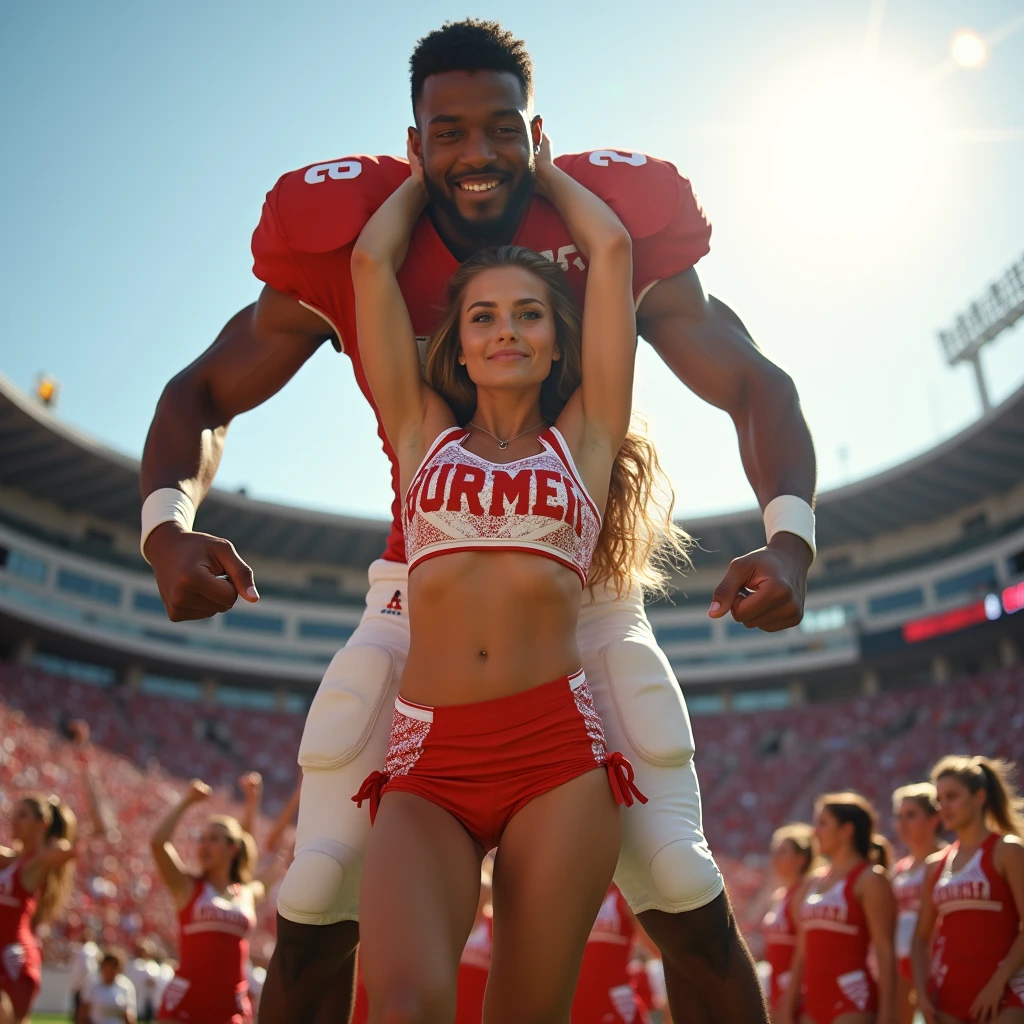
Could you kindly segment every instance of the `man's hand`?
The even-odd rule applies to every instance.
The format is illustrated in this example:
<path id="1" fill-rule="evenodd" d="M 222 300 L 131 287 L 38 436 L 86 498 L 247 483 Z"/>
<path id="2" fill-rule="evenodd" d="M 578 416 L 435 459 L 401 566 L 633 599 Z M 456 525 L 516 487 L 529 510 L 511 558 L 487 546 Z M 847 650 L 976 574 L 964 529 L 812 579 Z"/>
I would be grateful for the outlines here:
<path id="1" fill-rule="evenodd" d="M 174 622 L 207 618 L 232 608 L 239 596 L 251 604 L 259 600 L 251 569 L 240 557 L 231 542 L 204 533 L 186 532 L 177 523 L 169 522 L 158 525 L 146 540 L 145 551 L 154 573 L 160 593 L 170 619 Z"/>
<path id="2" fill-rule="evenodd" d="M 768 546 L 733 560 L 721 582 L 715 590 L 708 616 L 719 619 L 731 611 L 734 619 L 748 627 L 773 632 L 797 626 L 803 617 L 807 574 L 813 555 L 806 542 L 792 534 L 782 532 L 775 535 Z"/>
<path id="3" fill-rule="evenodd" d="M 541 144 L 537 147 L 535 157 L 535 190 L 539 195 L 550 199 L 547 187 L 548 180 L 556 168 L 553 162 L 553 151 L 550 137 L 545 132 L 542 136 Z"/>

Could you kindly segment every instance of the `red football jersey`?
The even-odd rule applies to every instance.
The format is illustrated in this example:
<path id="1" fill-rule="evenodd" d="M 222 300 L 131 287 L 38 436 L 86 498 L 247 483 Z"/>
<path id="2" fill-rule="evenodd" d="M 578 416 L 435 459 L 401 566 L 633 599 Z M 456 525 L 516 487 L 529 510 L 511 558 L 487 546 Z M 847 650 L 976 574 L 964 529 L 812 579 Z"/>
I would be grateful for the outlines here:
<path id="1" fill-rule="evenodd" d="M 410 172 L 407 161 L 389 156 L 357 156 L 314 165 L 283 175 L 268 195 L 252 241 L 255 277 L 320 314 L 332 327 L 342 350 L 351 358 L 359 388 L 373 407 L 356 340 L 354 299 L 350 269 L 351 249 L 366 221 Z M 608 203 L 617 214 L 633 238 L 633 289 L 638 303 L 652 284 L 690 268 L 709 251 L 710 225 L 688 182 L 672 164 L 637 153 L 601 150 L 556 157 L 557 165 Z M 414 229 L 408 255 L 398 277 L 417 336 L 429 336 L 445 306 L 447 281 L 460 264 L 441 240 L 428 216 L 422 216 Z M 582 302 L 587 270 L 562 219 L 545 199 L 534 195 L 512 242 L 547 255 L 562 266 L 578 299 Z M 392 507 L 393 523 L 384 558 L 405 561 L 400 514 L 399 468 L 378 417 L 378 433 L 391 463 L 394 498 Z"/>

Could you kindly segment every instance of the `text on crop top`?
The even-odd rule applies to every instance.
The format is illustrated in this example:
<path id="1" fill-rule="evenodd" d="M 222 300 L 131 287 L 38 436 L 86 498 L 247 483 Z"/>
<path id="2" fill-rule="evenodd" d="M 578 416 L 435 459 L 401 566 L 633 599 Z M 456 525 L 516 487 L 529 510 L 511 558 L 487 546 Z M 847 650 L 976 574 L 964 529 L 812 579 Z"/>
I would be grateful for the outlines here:
<path id="1" fill-rule="evenodd" d="M 552 426 L 538 435 L 543 451 L 506 464 L 492 463 L 462 446 L 471 433 L 463 427 L 453 427 L 438 436 L 410 483 L 404 503 L 403 522 L 409 571 L 424 560 L 443 554 L 466 550 L 521 551 L 549 557 L 575 571 L 584 586 L 601 527 L 601 516 L 579 476 L 563 436 Z"/>

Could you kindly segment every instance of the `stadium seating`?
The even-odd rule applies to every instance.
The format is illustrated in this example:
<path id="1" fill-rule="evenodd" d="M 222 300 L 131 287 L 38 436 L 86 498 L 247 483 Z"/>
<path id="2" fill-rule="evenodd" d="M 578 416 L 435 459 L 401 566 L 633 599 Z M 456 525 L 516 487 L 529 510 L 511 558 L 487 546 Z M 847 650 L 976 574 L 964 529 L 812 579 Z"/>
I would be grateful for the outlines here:
<path id="1" fill-rule="evenodd" d="M 108 839 L 90 838 L 84 845 L 75 897 L 65 921 L 55 926 L 47 940 L 47 955 L 60 959 L 69 941 L 87 925 L 108 940 L 128 941 L 141 934 L 154 934 L 170 950 L 175 946 L 175 919 L 169 897 L 157 879 L 148 850 L 149 834 L 190 777 L 201 776 L 217 790 L 208 806 L 191 811 L 179 833 L 179 847 L 189 862 L 191 837 L 205 813 L 240 813 L 236 783 L 241 770 L 261 770 L 267 783 L 266 809 L 272 814 L 287 799 L 295 780 L 295 757 L 302 726 L 302 716 L 211 706 L 79 682 L 0 662 L 0 815 L 5 818 L 16 793 L 37 788 L 62 794 L 82 816 L 87 804 L 75 747 L 61 737 L 69 717 L 89 720 L 102 784 L 116 812 L 119 831 Z M 946 752 L 978 752 L 1024 762 L 1024 666 L 980 676 L 965 677 L 947 686 L 908 690 L 789 709 L 699 717 L 694 721 L 707 836 L 725 872 L 741 924 L 751 931 L 764 907 L 766 853 L 773 830 L 788 820 L 809 820 L 817 793 L 853 787 L 875 801 L 883 831 L 888 829 L 890 792 L 899 785 L 924 779 L 931 765 Z M 254 951 L 263 956 L 272 942 L 273 908 L 265 907 Z M 261 818 L 256 838 L 268 825 Z"/>
<path id="2" fill-rule="evenodd" d="M 240 772 L 238 759 L 192 730 L 196 707 L 156 697 L 125 697 L 113 691 L 0 662 L 0 840 L 6 842 L 9 813 L 19 793 L 38 790 L 58 794 L 74 808 L 81 826 L 74 893 L 66 915 L 44 934 L 44 954 L 49 961 L 66 960 L 72 942 L 87 928 L 107 943 L 116 942 L 131 949 L 135 939 L 148 935 L 172 953 L 177 946 L 177 924 L 170 896 L 158 878 L 149 850 L 149 836 L 192 776 L 204 777 L 214 788 L 214 795 L 203 805 L 188 812 L 174 839 L 186 864 L 194 863 L 192 843 L 205 816 L 217 813 L 240 815 L 242 808 L 234 788 Z M 83 770 L 76 747 L 64 738 L 63 726 L 69 718 L 82 718 L 90 722 L 93 745 L 91 752 L 103 794 L 115 814 L 116 825 L 105 838 L 91 835 Z M 252 944 L 254 959 L 264 960 L 272 949 L 274 917 L 272 899 L 261 910 L 258 930 Z M 255 832 L 258 841 L 269 824 L 261 815 Z M 287 764 L 294 765 L 294 754 L 288 754 Z M 294 773 L 290 771 L 287 782 L 294 785 Z"/>

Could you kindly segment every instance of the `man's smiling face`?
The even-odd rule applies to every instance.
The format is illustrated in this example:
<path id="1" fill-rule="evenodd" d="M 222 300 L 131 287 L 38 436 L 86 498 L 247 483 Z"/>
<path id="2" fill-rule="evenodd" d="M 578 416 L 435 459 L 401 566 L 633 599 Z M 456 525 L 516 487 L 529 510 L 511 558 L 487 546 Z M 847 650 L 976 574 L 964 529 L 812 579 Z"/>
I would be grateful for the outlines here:
<path id="1" fill-rule="evenodd" d="M 541 138 L 541 118 L 530 119 L 527 100 L 520 82 L 511 72 L 482 70 L 473 72 L 453 71 L 428 76 L 416 108 L 417 128 L 409 129 L 413 150 L 423 161 L 426 187 L 438 227 L 455 242 L 483 246 L 510 242 L 530 200 L 534 181 L 535 149 Z"/>

